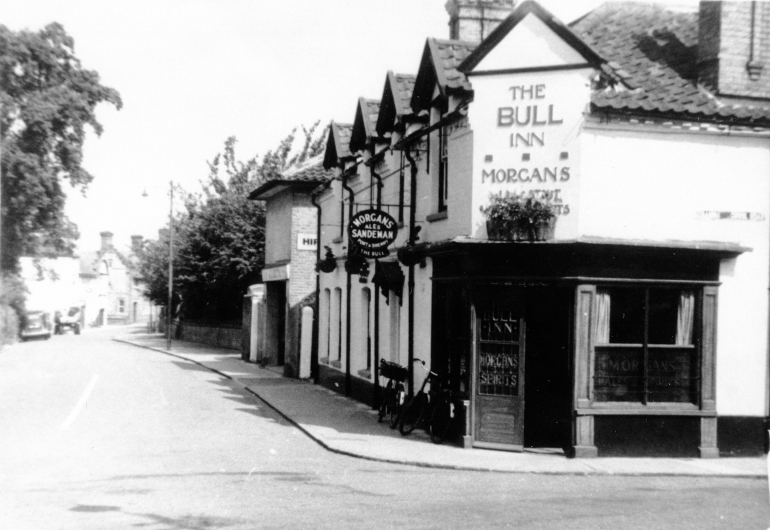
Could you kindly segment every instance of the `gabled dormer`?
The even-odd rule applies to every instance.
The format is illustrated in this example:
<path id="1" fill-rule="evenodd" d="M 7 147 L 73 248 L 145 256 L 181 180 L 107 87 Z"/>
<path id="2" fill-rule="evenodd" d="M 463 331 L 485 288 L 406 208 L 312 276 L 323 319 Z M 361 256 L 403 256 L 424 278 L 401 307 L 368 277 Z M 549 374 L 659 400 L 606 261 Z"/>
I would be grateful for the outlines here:
<path id="1" fill-rule="evenodd" d="M 472 92 L 472 88 L 466 77 L 458 68 L 477 46 L 477 43 L 455 40 L 444 40 L 429 38 L 426 42 L 416 78 L 411 103 L 412 111 L 416 114 L 438 106 L 444 112 L 453 110 L 460 101 L 470 96 Z"/>
<path id="2" fill-rule="evenodd" d="M 414 114 L 411 108 L 411 100 L 415 82 L 415 76 L 410 74 L 395 74 L 391 71 L 388 71 L 380 105 L 380 109 L 376 126 L 376 130 L 379 137 L 386 138 L 395 130 L 399 130 L 399 133 L 403 133 L 403 125 L 412 119 Z"/>
<path id="3" fill-rule="evenodd" d="M 352 125 L 332 122 L 330 126 L 330 133 L 328 136 L 323 162 L 323 168 L 328 169 L 339 167 L 346 162 L 355 158 L 351 153 L 349 147 Z"/>
<path id="4" fill-rule="evenodd" d="M 376 128 L 378 117 L 380 110 L 380 101 L 362 98 L 359 99 L 350 138 L 349 147 L 351 153 L 358 153 L 364 150 L 373 142 L 378 141 L 378 134 Z"/>

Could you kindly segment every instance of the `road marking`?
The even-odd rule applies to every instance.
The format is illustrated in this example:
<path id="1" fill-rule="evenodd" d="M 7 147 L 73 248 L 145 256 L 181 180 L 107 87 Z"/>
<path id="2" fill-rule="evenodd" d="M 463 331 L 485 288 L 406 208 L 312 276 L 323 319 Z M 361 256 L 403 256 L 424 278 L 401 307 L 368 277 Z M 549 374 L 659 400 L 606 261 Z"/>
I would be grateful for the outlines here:
<path id="1" fill-rule="evenodd" d="M 82 409 L 86 404 L 88 399 L 94 388 L 99 377 L 99 375 L 95 374 L 90 381 L 74 408 L 64 422 L 60 425 L 60 430 L 64 431 L 69 429 L 72 424 L 74 423 Z"/>

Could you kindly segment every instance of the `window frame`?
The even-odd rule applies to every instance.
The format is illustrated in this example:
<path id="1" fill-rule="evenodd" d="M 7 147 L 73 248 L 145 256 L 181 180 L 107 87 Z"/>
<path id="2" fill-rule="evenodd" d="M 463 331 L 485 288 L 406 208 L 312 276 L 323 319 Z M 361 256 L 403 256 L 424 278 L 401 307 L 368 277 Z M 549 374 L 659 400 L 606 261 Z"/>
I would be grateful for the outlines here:
<path id="1" fill-rule="evenodd" d="M 642 343 L 612 343 L 611 338 L 606 342 L 597 342 L 593 311 L 590 320 L 591 324 L 592 354 L 589 362 L 592 408 L 690 409 L 699 409 L 703 407 L 704 399 L 703 377 L 704 357 L 703 339 L 704 335 L 704 298 L 705 294 L 703 285 L 646 283 L 642 284 L 596 284 L 594 295 L 603 290 L 614 292 L 623 289 L 643 290 L 644 296 Z M 650 293 L 651 289 L 667 289 L 679 292 L 692 291 L 695 296 L 692 337 L 691 344 L 686 345 L 650 343 L 649 338 L 650 310 Z M 599 349 L 641 350 L 642 367 L 641 372 L 642 384 L 641 399 L 626 401 L 608 399 L 604 400 L 598 399 L 596 391 L 597 366 Z M 658 350 L 672 349 L 692 350 L 694 366 L 690 368 L 693 374 L 695 389 L 691 390 L 690 399 L 686 401 L 662 401 L 649 399 L 650 389 L 649 381 L 654 375 L 650 373 L 650 348 Z"/>
<path id="2" fill-rule="evenodd" d="M 438 193 L 437 212 L 446 212 L 448 204 L 448 141 L 447 126 L 442 126 L 438 128 Z"/>

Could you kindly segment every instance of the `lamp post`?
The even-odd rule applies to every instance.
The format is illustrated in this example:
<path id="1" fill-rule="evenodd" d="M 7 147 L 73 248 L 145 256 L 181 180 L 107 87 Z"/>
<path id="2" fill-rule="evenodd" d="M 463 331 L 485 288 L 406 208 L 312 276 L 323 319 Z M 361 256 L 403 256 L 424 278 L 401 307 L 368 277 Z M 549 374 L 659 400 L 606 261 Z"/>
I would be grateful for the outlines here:
<path id="1" fill-rule="evenodd" d="M 173 287 L 173 238 L 174 232 L 173 209 L 173 199 L 174 195 L 173 188 L 173 181 L 169 181 L 169 235 L 168 286 L 168 293 L 166 317 L 166 326 L 167 350 L 171 350 L 171 337 L 172 309 Z M 149 196 L 146 190 L 142 194 L 143 198 Z"/>

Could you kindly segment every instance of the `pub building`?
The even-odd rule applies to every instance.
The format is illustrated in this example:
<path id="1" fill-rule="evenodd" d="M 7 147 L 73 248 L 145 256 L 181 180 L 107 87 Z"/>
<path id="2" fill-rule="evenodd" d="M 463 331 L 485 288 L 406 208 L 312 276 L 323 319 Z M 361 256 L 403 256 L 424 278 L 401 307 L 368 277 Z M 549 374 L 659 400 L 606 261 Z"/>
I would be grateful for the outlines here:
<path id="1" fill-rule="evenodd" d="M 607 3 L 566 26 L 533 0 L 514 5 L 513 0 L 449 0 L 450 40 L 428 38 L 416 74 L 387 73 L 381 100 L 359 99 L 352 125 L 333 123 L 323 162 L 336 176 L 313 194 L 320 222 L 317 327 L 313 373 L 318 383 L 375 406 L 379 393 L 378 363 L 381 358 L 409 367 L 412 392 L 426 376 L 414 359 L 425 360 L 456 392 L 459 415 L 454 441 L 462 446 L 518 451 L 529 447 L 559 448 L 576 457 L 643 454 L 712 457 L 763 452 L 768 404 L 768 291 L 770 275 L 770 4 L 762 2 L 703 2 L 688 9 L 641 3 Z M 556 218 L 518 238 L 501 236 L 492 216 L 484 215 L 493 201 L 548 208 Z M 386 214 L 366 224 L 364 237 L 348 230 L 351 219 L 364 210 Z M 391 237 L 383 237 L 385 218 L 397 224 Z"/>

